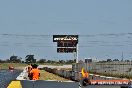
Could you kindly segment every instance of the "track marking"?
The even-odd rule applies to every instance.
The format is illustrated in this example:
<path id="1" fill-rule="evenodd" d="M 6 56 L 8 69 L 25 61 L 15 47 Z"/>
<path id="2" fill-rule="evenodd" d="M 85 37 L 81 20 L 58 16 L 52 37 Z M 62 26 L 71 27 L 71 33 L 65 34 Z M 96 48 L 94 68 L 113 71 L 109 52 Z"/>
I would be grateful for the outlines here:
<path id="1" fill-rule="evenodd" d="M 7 88 L 22 88 L 20 81 L 12 81 Z"/>

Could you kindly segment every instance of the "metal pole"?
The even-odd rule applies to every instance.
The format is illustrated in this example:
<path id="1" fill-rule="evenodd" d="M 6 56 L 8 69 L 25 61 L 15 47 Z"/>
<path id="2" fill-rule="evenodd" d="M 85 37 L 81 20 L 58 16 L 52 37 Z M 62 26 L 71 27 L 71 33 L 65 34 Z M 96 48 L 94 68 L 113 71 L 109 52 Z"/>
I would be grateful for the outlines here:
<path id="1" fill-rule="evenodd" d="M 78 63 L 78 45 L 77 43 L 76 50 L 77 50 L 76 53 L 76 63 Z"/>

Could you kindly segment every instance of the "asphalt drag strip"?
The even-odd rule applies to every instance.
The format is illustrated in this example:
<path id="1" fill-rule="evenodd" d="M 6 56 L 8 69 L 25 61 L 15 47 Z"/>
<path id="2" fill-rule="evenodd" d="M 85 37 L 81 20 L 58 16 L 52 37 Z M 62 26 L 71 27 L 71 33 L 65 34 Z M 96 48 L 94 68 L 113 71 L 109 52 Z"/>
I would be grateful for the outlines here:
<path id="1" fill-rule="evenodd" d="M 51 81 L 42 81 L 44 80 L 32 81 L 25 80 L 21 81 L 22 88 L 130 88 L 127 86 L 121 87 L 121 85 L 89 85 L 85 87 L 79 87 L 79 82 L 65 82 Z"/>
<path id="2" fill-rule="evenodd" d="M 11 81 L 16 79 L 16 77 L 20 74 L 21 70 L 12 70 L 14 71 L 6 70 L 0 70 L 0 88 L 7 88 L 7 87 Z"/>
<path id="3" fill-rule="evenodd" d="M 41 80 L 35 81 L 30 81 L 24 80 L 26 81 L 21 81 L 22 88 L 78 88 L 78 84 L 79 86 L 78 82 L 65 82 L 51 81 L 45 81 Z"/>

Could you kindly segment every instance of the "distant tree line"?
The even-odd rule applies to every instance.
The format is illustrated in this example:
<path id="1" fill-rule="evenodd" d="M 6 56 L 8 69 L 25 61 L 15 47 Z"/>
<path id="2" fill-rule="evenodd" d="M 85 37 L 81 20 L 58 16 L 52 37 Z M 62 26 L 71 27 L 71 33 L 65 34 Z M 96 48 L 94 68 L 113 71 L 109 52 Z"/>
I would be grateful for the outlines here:
<path id="1" fill-rule="evenodd" d="M 17 56 L 14 56 L 14 55 L 9 58 L 11 59 L 1 60 L 0 59 L 0 63 L 21 63 L 22 62 L 22 58 Z"/>
<path id="2" fill-rule="evenodd" d="M 34 57 L 34 55 L 26 55 L 26 56 L 23 61 L 22 58 L 14 55 L 13 55 L 11 56 L 10 57 L 10 58 L 5 60 L 1 60 L 0 58 L 0 63 L 39 63 L 43 64 L 44 63 L 57 64 L 71 64 L 76 62 L 76 60 L 75 59 L 65 60 L 61 60 L 55 61 L 57 60 L 42 59 L 36 60 Z M 118 59 L 112 59 L 114 60 L 110 59 L 106 59 L 108 60 L 103 60 L 98 62 L 106 62 L 119 61 L 123 61 Z M 130 62 L 130 60 L 126 60 L 128 59 L 124 60 L 126 62 Z M 82 60 L 81 62 L 83 62 Z"/>
<path id="3" fill-rule="evenodd" d="M 36 62 L 38 63 L 45 63 L 58 64 L 71 64 L 76 62 L 76 60 L 75 59 L 71 60 L 61 60 L 55 61 L 57 60 L 51 60 L 41 59 Z"/>
<path id="4" fill-rule="evenodd" d="M 113 59 L 106 59 L 108 60 L 103 60 L 98 62 L 111 62 L 115 61 L 113 62 L 117 61 L 121 61 L 130 62 L 132 60 L 126 60 L 128 59 L 123 60 L 115 59 L 111 60 Z"/>
<path id="5" fill-rule="evenodd" d="M 75 59 L 71 60 L 57 60 L 59 61 L 54 60 L 44 59 L 40 59 L 37 61 L 34 57 L 34 55 L 26 55 L 25 59 L 23 60 L 21 59 L 23 58 L 13 55 L 11 56 L 10 57 L 10 58 L 5 60 L 1 60 L 0 58 L 0 63 L 39 63 L 43 64 L 44 63 L 57 64 L 71 64 L 76 62 L 76 60 Z"/>

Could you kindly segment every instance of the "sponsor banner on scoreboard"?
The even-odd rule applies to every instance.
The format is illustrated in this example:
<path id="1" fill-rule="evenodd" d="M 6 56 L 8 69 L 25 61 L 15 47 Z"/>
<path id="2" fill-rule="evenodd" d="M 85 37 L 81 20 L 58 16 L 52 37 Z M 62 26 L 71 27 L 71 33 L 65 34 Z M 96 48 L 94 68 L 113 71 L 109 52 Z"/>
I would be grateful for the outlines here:
<path id="1" fill-rule="evenodd" d="M 53 42 L 62 41 L 78 41 L 78 35 L 53 35 Z"/>

